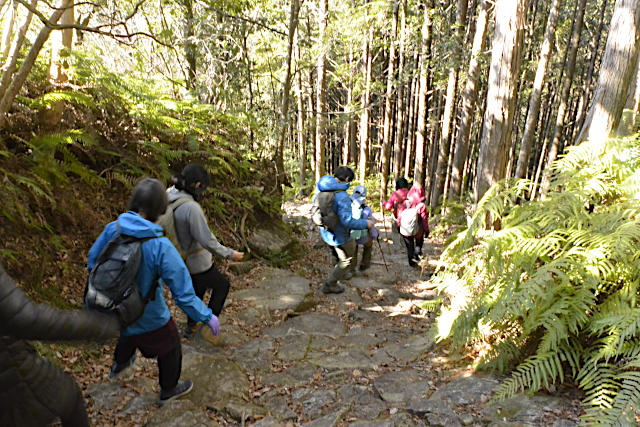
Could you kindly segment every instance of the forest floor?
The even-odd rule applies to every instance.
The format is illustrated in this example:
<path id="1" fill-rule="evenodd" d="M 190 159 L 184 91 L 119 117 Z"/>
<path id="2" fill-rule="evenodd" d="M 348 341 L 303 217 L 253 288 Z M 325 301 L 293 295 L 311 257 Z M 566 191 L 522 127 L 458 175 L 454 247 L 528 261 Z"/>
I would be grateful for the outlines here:
<path id="1" fill-rule="evenodd" d="M 556 390 L 554 394 L 520 395 L 507 401 L 494 402 L 490 399 L 499 384 L 499 378 L 474 372 L 470 356 L 451 352 L 446 345 L 436 345 L 430 333 L 436 315 L 420 306 L 438 296 L 429 279 L 442 249 L 442 241 L 427 239 L 424 246 L 422 268 L 409 268 L 401 239 L 387 230 L 389 219 L 377 218 L 381 233 L 380 246 L 374 245 L 372 268 L 354 275 L 343 294 L 323 295 L 320 291 L 321 283 L 332 267 L 331 254 L 306 216 L 310 205 L 289 203 L 284 206 L 285 217 L 305 249 L 304 256 L 290 264 L 288 269 L 277 269 L 257 260 L 227 266 L 232 288 L 223 313 L 220 339 L 214 341 L 204 328 L 193 338 L 183 341 L 183 378 L 194 381 L 194 391 L 159 408 L 156 403 L 159 390 L 156 361 L 140 357 L 125 376 L 115 381 L 107 380 L 114 343 L 103 346 L 88 346 L 64 355 L 68 363 L 92 350 L 96 363 L 77 365 L 85 368 L 71 369 L 84 390 L 92 425 L 171 425 L 175 426 L 218 425 L 295 426 L 307 424 L 313 426 L 353 425 L 358 426 L 463 425 L 484 426 L 537 425 L 570 426 L 578 424 L 579 398 L 572 389 Z M 173 316 L 181 328 L 185 323 L 185 315 L 171 304 Z"/>

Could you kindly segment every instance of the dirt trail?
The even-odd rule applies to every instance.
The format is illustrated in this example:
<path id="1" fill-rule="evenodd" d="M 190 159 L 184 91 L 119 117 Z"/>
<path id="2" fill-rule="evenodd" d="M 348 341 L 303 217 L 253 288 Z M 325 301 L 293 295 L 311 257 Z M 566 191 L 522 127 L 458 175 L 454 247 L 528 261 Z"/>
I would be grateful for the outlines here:
<path id="1" fill-rule="evenodd" d="M 325 296 L 320 292 L 321 282 L 331 267 L 330 252 L 306 217 L 310 205 L 286 204 L 285 218 L 306 250 L 304 256 L 284 269 L 277 269 L 255 261 L 248 265 L 234 266 L 235 271 L 251 268 L 247 273 L 232 276 L 232 290 L 223 314 L 221 339 L 214 343 L 204 330 L 194 338 L 183 342 L 183 379 L 191 379 L 196 384 L 192 393 L 159 409 L 155 403 L 158 391 L 155 362 L 139 358 L 129 376 L 122 380 L 90 385 L 87 389 L 93 421 L 98 424 L 199 425 L 225 425 L 288 426 L 308 424 L 314 426 L 352 425 L 356 426 L 467 425 L 575 425 L 575 401 L 546 396 L 521 397 L 498 405 L 489 401 L 499 382 L 494 378 L 475 374 L 460 356 L 450 356 L 445 348 L 437 347 L 429 333 L 434 315 L 420 305 L 438 295 L 428 279 L 442 249 L 440 242 L 427 239 L 423 251 L 423 269 L 409 267 L 401 240 L 386 230 L 382 218 L 376 215 L 381 232 L 380 245 L 374 247 L 372 267 L 347 281 L 345 293 Z M 185 320 L 181 312 L 174 309 L 174 315 L 181 327 Z"/>

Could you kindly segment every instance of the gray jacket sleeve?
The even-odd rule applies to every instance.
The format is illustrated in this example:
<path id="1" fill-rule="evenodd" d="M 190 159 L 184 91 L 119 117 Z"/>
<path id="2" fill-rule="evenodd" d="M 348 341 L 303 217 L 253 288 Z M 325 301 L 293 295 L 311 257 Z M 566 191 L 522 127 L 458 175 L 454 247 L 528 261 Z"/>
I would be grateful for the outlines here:
<path id="1" fill-rule="evenodd" d="M 81 311 L 61 310 L 42 304 L 36 304 L 20 289 L 16 285 L 0 264 L 0 333 L 20 339 L 51 340 L 104 340 L 118 336 L 120 329 L 118 321 L 115 317 L 100 314 Z"/>
<path id="2" fill-rule="evenodd" d="M 222 258 L 231 259 L 235 251 L 221 244 L 213 234 L 209 228 L 207 221 L 201 206 L 197 203 L 187 203 L 188 209 L 189 209 L 187 213 L 189 228 L 191 236 L 205 249 L 214 255 L 216 255 Z"/>

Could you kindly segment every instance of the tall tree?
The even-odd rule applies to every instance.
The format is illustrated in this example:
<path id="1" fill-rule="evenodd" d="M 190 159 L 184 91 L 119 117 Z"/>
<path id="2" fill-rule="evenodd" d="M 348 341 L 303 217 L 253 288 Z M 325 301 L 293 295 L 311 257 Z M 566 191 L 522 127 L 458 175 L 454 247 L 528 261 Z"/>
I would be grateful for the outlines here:
<path id="1" fill-rule="evenodd" d="M 589 64 L 586 77 L 583 84 L 582 94 L 580 97 L 580 101 L 576 115 L 577 121 L 576 132 L 578 132 L 582 126 L 584 122 L 586 114 L 588 103 L 591 97 L 593 87 L 592 82 L 597 58 L 600 51 L 600 43 L 605 23 L 605 16 L 608 0 L 602 0 L 600 11 L 598 28 L 597 26 L 596 33 L 593 45 L 591 49 Z M 574 135 L 572 139 L 576 140 L 576 135 Z"/>
<path id="2" fill-rule="evenodd" d="M 456 104 L 459 69 L 462 59 L 462 47 L 466 25 L 466 20 L 468 4 L 468 0 L 458 0 L 454 35 L 454 42 L 452 59 L 452 63 L 449 69 L 448 81 L 441 136 L 439 146 L 439 150 L 436 151 L 435 166 L 436 164 L 435 179 L 432 187 L 431 200 L 431 207 L 433 211 L 438 204 L 444 189 L 450 152 L 452 125 L 455 117 L 454 110 Z"/>
<path id="3" fill-rule="evenodd" d="M 424 7 L 424 14 L 421 32 L 422 36 L 419 86 L 418 93 L 416 141 L 414 171 L 414 182 L 424 186 L 425 180 L 425 154 L 427 138 L 427 120 L 428 102 L 427 104 L 429 74 L 430 70 L 432 33 L 431 35 L 431 17 L 433 8 L 433 4 L 432 0 L 426 0 Z"/>
<path id="4" fill-rule="evenodd" d="M 482 134 L 477 166 L 475 201 L 478 202 L 493 184 L 504 178 L 508 152 L 513 127 L 517 93 L 516 92 L 520 66 L 520 40 L 522 36 L 524 24 L 524 0 L 497 0 L 495 4 L 495 31 L 493 41 L 489 78 L 486 109 L 484 117 Z"/>
<path id="5" fill-rule="evenodd" d="M 542 90 L 544 87 L 546 79 L 546 73 L 550 56 L 554 43 L 559 10 L 562 0 L 553 0 L 548 17 L 543 43 L 541 47 L 537 68 L 532 90 L 529 101 L 528 111 L 517 163 L 515 176 L 518 178 L 524 178 L 526 174 L 529 163 L 529 159 L 538 121 L 539 112 L 540 110 Z"/>
<path id="6" fill-rule="evenodd" d="M 306 139 L 304 103 L 304 95 L 302 83 L 302 72 L 298 72 L 297 77 L 297 133 L 299 153 L 299 171 L 300 195 L 302 195 L 305 186 L 306 174 L 306 163 L 307 159 L 306 144 Z M 298 36 L 298 42 L 296 47 L 298 59 L 300 59 L 300 39 Z"/>
<path id="7" fill-rule="evenodd" d="M 315 168 L 316 182 L 324 175 L 325 169 L 325 149 L 327 145 L 327 111 L 328 113 L 326 86 L 326 30 L 328 22 L 329 3 L 328 0 L 320 0 L 320 7 L 318 11 L 318 23 L 319 33 L 318 37 L 320 45 L 320 53 L 317 60 L 317 106 L 315 136 Z"/>
<path id="8" fill-rule="evenodd" d="M 0 87 L 0 91 L 4 91 L 0 101 L 0 125 L 3 125 L 6 119 L 6 115 L 18 92 L 26 80 L 31 70 L 45 43 L 48 39 L 53 28 L 58 22 L 65 10 L 73 4 L 73 0 L 63 0 L 59 8 L 55 9 L 47 21 L 34 40 L 28 53 L 19 69 L 14 75 L 9 77 L 10 83 L 5 90 L 4 86 Z"/>
<path id="9" fill-rule="evenodd" d="M 481 67 L 479 61 L 479 56 L 483 50 L 486 38 L 486 30 L 488 18 L 489 0 L 480 0 L 473 43 L 468 71 L 468 75 L 462 99 L 462 108 L 459 131 L 456 143 L 451 175 L 451 181 L 449 189 L 448 200 L 454 200 L 460 196 L 462 188 L 462 179 L 465 165 L 468 161 L 469 145 L 471 130 L 473 123 L 473 118 L 476 110 L 478 87 Z"/>
<path id="10" fill-rule="evenodd" d="M 403 169 L 403 149 L 406 140 L 404 137 L 404 125 L 408 115 L 405 109 L 406 104 L 405 99 L 405 87 L 410 87 L 411 80 L 405 81 L 404 71 L 405 67 L 405 46 L 406 24 L 406 1 L 402 0 L 399 13 L 400 23 L 400 36 L 398 54 L 398 73 L 399 79 L 398 90 L 396 100 L 396 117 L 395 122 L 396 126 L 394 146 L 395 144 L 393 163 L 393 174 L 396 179 L 399 177 Z"/>
<path id="11" fill-rule="evenodd" d="M 298 25 L 298 17 L 300 6 L 299 0 L 291 0 L 288 33 L 288 37 L 287 54 L 285 60 L 285 77 L 283 85 L 283 92 L 280 113 L 278 122 L 280 129 L 278 137 L 278 141 L 276 146 L 275 161 L 277 172 L 280 178 L 278 182 L 283 182 L 288 183 L 288 181 L 284 167 L 284 146 L 289 126 L 289 101 L 291 86 L 291 67 L 296 29 Z"/>
<path id="12" fill-rule="evenodd" d="M 12 1 L 8 8 L 9 10 L 7 11 L 8 15 L 5 19 L 4 28 L 2 34 L 2 39 L 0 45 L 0 64 L 3 64 L 8 57 L 11 44 L 11 39 L 13 35 L 14 31 L 15 22 L 17 18 L 18 2 Z M 0 7 L 0 12 L 5 4 L 1 1 L 2 5 Z"/>
<path id="13" fill-rule="evenodd" d="M 31 23 L 33 15 L 32 10 L 37 4 L 37 0 L 31 0 L 31 8 L 27 12 L 24 19 L 18 27 L 17 33 L 14 37 L 7 55 L 6 61 L 2 66 L 2 75 L 0 79 L 0 100 L 2 100 L 10 84 L 18 63 L 19 53 L 26 39 L 26 35 Z M 2 122 L 2 118 L 0 115 L 0 122 Z"/>
<path id="14" fill-rule="evenodd" d="M 599 144 L 606 139 L 618 125 L 627 97 L 631 80 L 637 61 L 640 48 L 640 0 L 616 0 L 604 54 L 602 61 L 597 85 L 593 101 L 577 140 L 581 141 L 588 140 L 593 144 Z"/>
<path id="15" fill-rule="evenodd" d="M 181 0 L 184 7 L 184 24 L 183 29 L 185 58 L 188 64 L 186 84 L 186 89 L 195 89 L 197 70 L 197 52 L 194 38 L 195 36 L 195 25 L 194 4 L 193 0 Z"/>
<path id="16" fill-rule="evenodd" d="M 51 38 L 51 51 L 49 77 L 57 83 L 63 83 L 67 82 L 69 78 L 67 70 L 69 68 L 68 57 L 68 51 L 71 50 L 73 42 L 73 28 L 70 28 L 75 22 L 74 6 L 72 2 L 65 10 L 60 20 L 60 24 L 67 27 L 60 30 L 53 31 Z"/>
<path id="17" fill-rule="evenodd" d="M 567 47 L 569 51 L 559 106 L 556 118 L 552 141 L 547 155 L 547 159 L 541 183 L 540 194 L 544 197 L 549 189 L 552 170 L 552 165 L 556 158 L 559 151 L 560 141 L 563 131 L 565 118 L 569 103 L 570 90 L 573 83 L 577 52 L 579 47 L 586 5 L 586 0 L 579 0 L 574 19 L 574 26 L 570 41 Z"/>
<path id="18" fill-rule="evenodd" d="M 380 200 L 386 199 L 389 170 L 389 164 L 392 130 L 392 111 L 393 113 L 392 97 L 394 90 L 394 86 L 395 72 L 394 68 L 395 60 L 395 49 L 397 34 L 398 13 L 399 5 L 398 0 L 392 0 L 393 10 L 392 26 L 389 47 L 389 54 L 387 72 L 387 83 L 385 101 L 382 150 L 381 155 L 381 189 Z"/>
<path id="19" fill-rule="evenodd" d="M 368 171 L 369 156 L 370 134 L 369 122 L 370 120 L 370 107 L 372 76 L 373 58 L 372 52 L 373 34 L 373 28 L 367 24 L 366 32 L 363 41 L 363 74 L 365 86 L 361 98 L 360 133 L 359 175 L 358 177 L 360 182 L 364 182 Z"/>

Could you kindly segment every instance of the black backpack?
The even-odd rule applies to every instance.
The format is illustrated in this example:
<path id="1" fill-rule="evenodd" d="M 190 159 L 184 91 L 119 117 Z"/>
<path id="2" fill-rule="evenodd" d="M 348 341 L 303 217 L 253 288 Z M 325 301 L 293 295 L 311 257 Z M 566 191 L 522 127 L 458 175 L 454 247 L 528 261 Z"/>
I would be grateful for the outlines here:
<path id="1" fill-rule="evenodd" d="M 146 304 L 154 298 L 158 284 L 158 280 L 154 278 L 154 283 L 147 296 L 143 298 L 136 282 L 136 276 L 141 262 L 142 254 L 141 243 L 155 237 L 139 238 L 120 234 L 118 229 L 118 233 L 103 249 L 97 258 L 95 264 L 88 277 L 85 290 L 84 302 L 87 309 L 116 314 L 119 319 L 123 329 L 134 323 L 143 315 Z"/>

